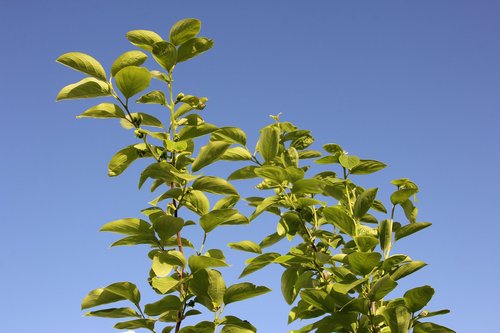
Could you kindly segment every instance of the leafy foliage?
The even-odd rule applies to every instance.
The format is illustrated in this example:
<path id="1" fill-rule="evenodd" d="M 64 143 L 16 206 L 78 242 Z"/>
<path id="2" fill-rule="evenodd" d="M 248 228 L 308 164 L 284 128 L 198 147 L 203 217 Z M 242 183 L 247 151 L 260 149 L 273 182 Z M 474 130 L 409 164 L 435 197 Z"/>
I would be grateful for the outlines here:
<path id="1" fill-rule="evenodd" d="M 122 235 L 112 246 L 147 245 L 151 267 L 147 280 L 160 299 L 142 306 L 140 290 L 132 282 L 118 282 L 91 291 L 82 301 L 82 310 L 92 309 L 87 316 L 126 319 L 115 324 L 116 329 L 145 329 L 157 333 L 157 326 L 163 326 L 161 332 L 256 333 L 256 328 L 245 320 L 222 313 L 227 305 L 267 293 L 271 289 L 244 281 L 228 287 L 219 269 L 229 266 L 221 249 L 204 250 L 212 231 L 222 226 L 247 224 L 266 212 L 274 215 L 277 231 L 258 242 L 246 239 L 229 243 L 231 249 L 253 253 L 240 277 L 244 277 L 271 264 L 282 265 L 281 290 L 285 300 L 291 307 L 289 322 L 305 318 L 311 323 L 294 332 L 370 332 L 374 333 L 437 332 L 454 332 L 449 329 L 423 320 L 428 317 L 446 313 L 448 309 L 431 312 L 424 310 L 434 293 L 433 287 L 423 286 L 407 290 L 402 298 L 387 298 L 398 285 L 397 281 L 424 267 L 425 263 L 401 254 L 391 255 L 391 251 L 398 241 L 430 226 L 429 222 L 417 222 L 417 210 L 412 199 L 418 192 L 418 186 L 407 178 L 394 180 L 395 190 L 390 197 L 392 208 L 389 213 L 378 196 L 377 188 L 365 189 L 353 182 L 350 176 L 371 174 L 387 167 L 384 163 L 347 154 L 339 144 L 323 145 L 326 155 L 307 148 L 315 141 L 310 132 L 273 116 L 274 122 L 262 129 L 253 154 L 248 148 L 246 134 L 238 127 L 220 127 L 205 122 L 198 112 L 206 108 L 207 98 L 180 93 L 174 99 L 173 74 L 176 66 L 209 50 L 213 45 L 213 40 L 198 36 L 202 25 L 198 19 L 188 18 L 173 24 L 167 41 L 154 31 L 136 30 L 127 33 L 127 40 L 151 55 L 134 49 L 119 55 L 112 65 L 109 80 L 102 65 L 91 56 L 78 52 L 65 53 L 56 61 L 89 76 L 61 89 L 56 100 L 84 98 L 109 97 L 115 101 L 99 103 L 77 117 L 101 119 L 119 118 L 122 128 L 131 129 L 139 142 L 122 148 L 111 158 L 108 168 L 109 177 L 120 176 L 135 160 L 144 159 L 151 161 L 140 174 L 139 188 L 151 181 L 151 192 L 160 192 L 142 212 L 146 216 L 123 218 L 105 224 L 100 230 Z M 248 218 L 235 207 L 241 197 L 231 180 L 254 179 L 260 182 L 256 188 L 270 195 L 245 199 L 255 210 Z M 215 176 L 199 174 L 205 167 L 219 161 L 245 161 L 249 164 L 234 171 L 225 179 Z M 129 100 L 135 97 L 137 103 L 159 105 L 166 113 L 168 122 L 144 112 L 132 112 Z M 214 313 L 213 321 L 201 321 L 193 325 L 181 327 L 185 319 L 202 313 L 199 309 Z M 286 254 L 266 250 L 274 244 L 298 239 Z M 186 238 L 189 225 L 195 225 L 204 236 L 199 245 Z M 333 165 L 335 169 L 312 174 L 312 166 L 302 164 L 312 158 L 317 165 Z M 183 207 L 198 215 L 197 221 L 186 220 L 179 215 Z M 147 91 L 153 78 L 165 85 L 165 89 Z M 143 66 L 147 59 L 153 59 L 160 70 L 150 70 Z M 401 209 L 408 222 L 395 222 L 397 207 Z M 108 307 L 109 303 L 130 302 L 132 307 Z M 222 196 L 212 207 L 208 195 Z"/>

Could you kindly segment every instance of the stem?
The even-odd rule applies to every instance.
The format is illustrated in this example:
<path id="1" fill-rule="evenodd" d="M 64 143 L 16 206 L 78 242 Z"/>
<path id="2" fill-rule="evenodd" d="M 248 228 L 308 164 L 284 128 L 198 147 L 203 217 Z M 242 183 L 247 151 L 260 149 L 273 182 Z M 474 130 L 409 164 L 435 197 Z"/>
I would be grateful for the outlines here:
<path id="1" fill-rule="evenodd" d="M 201 243 L 200 250 L 198 251 L 198 255 L 201 255 L 207 238 L 207 234 L 205 231 L 203 238 L 202 245 Z"/>

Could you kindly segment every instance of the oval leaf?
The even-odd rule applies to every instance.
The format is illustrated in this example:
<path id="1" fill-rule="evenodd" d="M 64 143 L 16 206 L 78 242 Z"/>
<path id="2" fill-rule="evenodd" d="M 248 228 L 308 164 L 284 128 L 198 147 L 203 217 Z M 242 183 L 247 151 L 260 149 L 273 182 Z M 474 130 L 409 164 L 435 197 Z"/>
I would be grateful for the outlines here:
<path id="1" fill-rule="evenodd" d="M 57 101 L 67 99 L 74 99 L 91 98 L 107 96 L 111 95 L 110 89 L 108 83 L 102 81 L 94 78 L 86 78 L 76 83 L 68 85 L 61 89 L 56 98 Z"/>
<path id="2" fill-rule="evenodd" d="M 111 69 L 111 73 L 113 77 L 122 69 L 129 66 L 139 66 L 147 60 L 148 56 L 143 52 L 136 50 L 132 50 L 134 51 L 129 51 L 124 53 L 117 58 L 113 63 Z"/>
<path id="3" fill-rule="evenodd" d="M 133 96 L 149 87 L 151 79 L 151 75 L 149 71 L 145 68 L 134 66 L 129 66 L 124 68 L 117 73 L 115 78 L 117 86 L 122 93 L 126 99 L 128 99 Z"/>
<path id="4" fill-rule="evenodd" d="M 105 71 L 101 64 L 94 58 L 84 53 L 78 52 L 70 52 L 60 56 L 56 61 L 66 66 L 94 77 L 100 80 L 107 81 Z"/>
<path id="5" fill-rule="evenodd" d="M 197 36 L 201 29 L 201 21 L 197 19 L 193 18 L 186 18 L 175 23 L 171 28 L 169 36 L 170 42 L 177 46 L 182 44 L 191 39 Z"/>

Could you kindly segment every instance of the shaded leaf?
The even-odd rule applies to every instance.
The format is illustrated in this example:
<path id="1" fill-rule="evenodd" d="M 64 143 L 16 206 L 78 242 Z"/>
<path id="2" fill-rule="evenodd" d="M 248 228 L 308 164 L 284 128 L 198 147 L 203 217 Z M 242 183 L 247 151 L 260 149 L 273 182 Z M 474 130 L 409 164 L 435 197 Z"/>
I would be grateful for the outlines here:
<path id="1" fill-rule="evenodd" d="M 414 223 L 411 223 L 398 229 L 395 234 L 395 239 L 398 240 L 408 236 L 432 225 L 432 223 L 428 222 L 418 222 Z"/>
<path id="2" fill-rule="evenodd" d="M 239 277 L 240 278 L 241 278 L 254 272 L 261 269 L 266 266 L 273 262 L 276 258 L 280 256 L 279 253 L 272 252 L 270 253 L 266 253 L 258 256 L 247 261 L 247 265 L 242 272 Z"/>
<path id="3" fill-rule="evenodd" d="M 352 168 L 350 172 L 350 174 L 359 175 L 366 174 L 370 174 L 376 172 L 385 168 L 386 164 L 383 163 L 378 161 L 372 160 L 365 160 L 361 159 L 359 164 Z"/>
<path id="4" fill-rule="evenodd" d="M 247 282 L 235 284 L 226 289 L 224 296 L 224 304 L 228 304 L 243 300 L 261 295 L 267 293 L 271 291 L 270 289 L 264 286 L 257 286 L 251 283 Z"/>
<path id="5" fill-rule="evenodd" d="M 85 316 L 101 317 L 106 318 L 119 318 L 136 317 L 140 317 L 140 315 L 134 310 L 130 308 L 112 308 L 108 309 L 105 309 L 86 313 Z"/>
<path id="6" fill-rule="evenodd" d="M 201 54 L 207 51 L 212 48 L 214 43 L 213 40 L 206 38 L 192 38 L 181 45 L 178 49 L 177 59 L 177 63 L 185 61 Z"/>
<path id="7" fill-rule="evenodd" d="M 371 207 L 376 197 L 378 189 L 376 188 L 372 188 L 364 191 L 358 196 L 354 205 L 353 211 L 354 215 L 356 218 L 360 218 L 364 216 L 368 211 Z"/>
<path id="8" fill-rule="evenodd" d="M 260 254 L 262 251 L 261 247 L 257 244 L 251 241 L 247 240 L 244 241 L 229 243 L 228 242 L 228 246 L 233 249 L 249 252 L 256 253 Z"/>
<path id="9" fill-rule="evenodd" d="M 187 18 L 179 21 L 174 24 L 170 30 L 169 38 L 172 44 L 177 46 L 182 44 L 191 39 L 197 36 L 201 29 L 201 21 L 197 19 L 193 18 Z"/>
<path id="10" fill-rule="evenodd" d="M 416 312 L 423 308 L 432 298 L 434 294 L 434 289 L 430 286 L 426 285 L 408 290 L 404 295 L 403 299 L 404 298 L 406 305 L 411 312 Z"/>
<path id="11" fill-rule="evenodd" d="M 343 232 L 351 236 L 353 236 L 355 232 L 356 226 L 354 221 L 345 211 L 342 207 L 338 206 L 333 206 L 331 207 L 326 207 L 323 209 L 323 213 L 328 222 L 331 222 Z"/>
<path id="12" fill-rule="evenodd" d="M 127 39 L 134 45 L 140 48 L 144 49 L 148 51 L 152 51 L 154 43 L 164 40 L 156 33 L 152 31 L 144 30 L 134 30 L 130 31 L 126 34 Z"/>
<path id="13" fill-rule="evenodd" d="M 175 65 L 177 60 L 177 49 L 173 44 L 166 41 L 159 41 L 153 44 L 152 53 L 154 58 L 160 66 L 170 72 Z"/>
<path id="14" fill-rule="evenodd" d="M 219 159 L 229 147 L 231 143 L 216 141 L 215 142 L 211 142 L 201 148 L 199 153 L 197 157 L 194 161 L 192 165 L 192 171 L 195 172 L 212 163 Z"/>

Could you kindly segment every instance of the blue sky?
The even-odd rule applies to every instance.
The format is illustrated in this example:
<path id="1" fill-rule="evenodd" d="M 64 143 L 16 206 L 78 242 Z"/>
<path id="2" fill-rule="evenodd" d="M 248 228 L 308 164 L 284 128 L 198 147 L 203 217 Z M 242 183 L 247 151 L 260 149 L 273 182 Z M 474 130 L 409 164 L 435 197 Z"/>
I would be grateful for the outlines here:
<path id="1" fill-rule="evenodd" d="M 123 37 L 128 30 L 148 28 L 166 36 L 170 25 L 180 18 L 195 17 L 203 21 L 202 34 L 215 40 L 214 50 L 176 69 L 178 91 L 209 97 L 205 120 L 220 125 L 239 126 L 247 132 L 250 142 L 256 142 L 258 129 L 269 123 L 268 115 L 283 112 L 283 118 L 312 131 L 316 138 L 316 149 L 329 142 L 340 143 L 349 153 L 383 161 L 390 166 L 375 176 L 362 180 L 363 185 L 380 187 L 381 195 L 389 195 L 391 178 L 408 177 L 420 185 L 419 206 L 420 220 L 433 222 L 433 227 L 403 242 L 397 250 L 430 264 L 403 284 L 402 289 L 430 283 L 436 290 L 431 309 L 450 308 L 453 313 L 435 320 L 460 332 L 497 332 L 498 292 L 497 284 L 498 268 L 498 176 L 500 133 L 500 46 L 498 42 L 500 2 L 494 1 L 425 0 L 421 1 L 206 1 L 24 1 L 0 0 L 0 26 L 2 33 L 0 94 L 4 153 L 0 164 L 2 227 L 0 247 L 0 282 L 3 288 L 0 306 L 0 330 L 6 332 L 113 332 L 111 320 L 82 317 L 79 306 L 82 297 L 91 289 L 127 279 L 140 285 L 146 299 L 152 296 L 144 282 L 148 268 L 144 248 L 108 248 L 114 237 L 96 232 L 103 223 L 123 217 L 136 216 L 153 196 L 146 191 L 136 191 L 139 165 L 118 178 L 107 178 L 106 167 L 110 156 L 135 139 L 112 122 L 74 119 L 93 102 L 79 101 L 54 102 L 60 87 L 78 80 L 82 76 L 54 62 L 60 54 L 78 50 L 93 55 L 108 69 L 115 57 L 134 47 Z M 254 282 L 271 286 L 275 292 L 233 307 L 233 314 L 241 313 L 264 333 L 285 332 L 288 309 L 279 292 L 279 269 L 266 269 L 248 278 Z M 226 229 L 215 236 L 212 244 L 251 238 L 256 241 L 276 226 L 271 217 L 263 217 L 247 227 Z M 244 255 L 234 253 L 229 256 L 237 273 L 242 269 Z M 230 165 L 210 170 L 221 175 L 237 167 Z"/>

